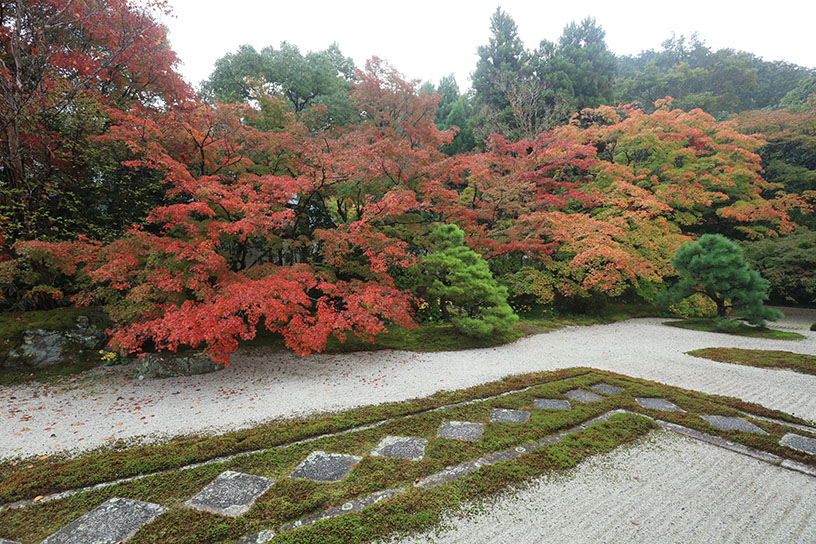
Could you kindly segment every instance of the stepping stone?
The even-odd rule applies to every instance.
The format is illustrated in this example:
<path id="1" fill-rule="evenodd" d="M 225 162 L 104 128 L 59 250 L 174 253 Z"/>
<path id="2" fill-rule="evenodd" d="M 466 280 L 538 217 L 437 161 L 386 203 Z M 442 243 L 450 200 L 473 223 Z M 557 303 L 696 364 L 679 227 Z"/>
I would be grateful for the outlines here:
<path id="1" fill-rule="evenodd" d="M 595 391 L 609 395 L 619 394 L 622 390 L 621 388 L 606 384 L 600 383 L 589 387 Z"/>
<path id="2" fill-rule="evenodd" d="M 780 445 L 786 446 L 812 455 L 816 455 L 816 439 L 803 436 L 792 433 L 786 433 L 780 441 Z"/>
<path id="3" fill-rule="evenodd" d="M 344 454 L 328 453 L 321 451 L 313 451 L 307 457 L 289 476 L 293 478 L 304 478 L 322 482 L 334 482 L 342 480 L 350 471 L 363 457 Z"/>
<path id="4" fill-rule="evenodd" d="M 386 436 L 371 453 L 370 455 L 404 459 L 415 461 L 421 460 L 424 456 L 425 448 L 427 444 L 427 440 L 422 438 L 391 436 Z"/>
<path id="5" fill-rule="evenodd" d="M 454 421 L 444 421 L 437 432 L 437 437 L 461 440 L 466 441 L 477 441 L 484 432 L 483 427 L 481 423 Z"/>
<path id="6" fill-rule="evenodd" d="M 570 410 L 571 408 L 569 401 L 560 399 L 534 399 L 534 407 L 537 409 L 562 410 Z"/>
<path id="7" fill-rule="evenodd" d="M 530 412 L 525 410 L 495 408 L 491 411 L 490 418 L 490 422 L 519 423 L 524 423 L 528 421 L 530 417 Z"/>
<path id="8" fill-rule="evenodd" d="M 276 535 L 275 531 L 267 530 L 261 530 L 261 531 L 241 539 L 237 544 L 265 544 L 271 541 Z"/>
<path id="9" fill-rule="evenodd" d="M 713 416 L 700 416 L 705 420 L 720 430 L 735 430 L 743 432 L 748 432 L 760 434 L 767 434 L 765 431 L 752 423 L 740 417 L 730 417 L 711 415 Z"/>
<path id="10" fill-rule="evenodd" d="M 113 544 L 126 541 L 133 537 L 142 526 L 152 521 L 168 509 L 157 504 L 121 498 L 111 498 L 96 508 L 61 529 L 44 540 L 41 544 Z"/>
<path id="11" fill-rule="evenodd" d="M 648 409 L 661 411 L 676 412 L 674 411 L 682 412 L 683 410 L 677 407 L 674 403 L 662 398 L 636 398 L 636 402 L 642 407 Z"/>
<path id="12" fill-rule="evenodd" d="M 275 481 L 268 478 L 232 471 L 225 471 L 218 476 L 200 492 L 184 504 L 188 507 L 216 514 L 232 517 L 240 516 L 249 510 L 257 498 L 267 491 Z"/>
<path id="13" fill-rule="evenodd" d="M 603 399 L 603 397 L 595 393 L 590 392 L 580 389 L 575 389 L 564 393 L 564 396 L 568 397 L 569 399 L 585 403 L 598 401 Z"/>

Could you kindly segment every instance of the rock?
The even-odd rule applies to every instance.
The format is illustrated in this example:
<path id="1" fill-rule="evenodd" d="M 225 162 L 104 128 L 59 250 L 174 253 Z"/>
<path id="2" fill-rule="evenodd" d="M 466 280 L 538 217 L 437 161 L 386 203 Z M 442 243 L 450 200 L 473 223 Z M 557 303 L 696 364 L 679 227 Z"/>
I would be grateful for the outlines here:
<path id="1" fill-rule="evenodd" d="M 23 334 L 23 344 L 12 355 L 18 355 L 24 359 L 27 365 L 36 367 L 45 366 L 57 363 L 61 361 L 62 357 L 63 346 L 65 339 L 62 332 L 54 331 L 48 331 L 40 329 L 26 330 Z"/>
<path id="2" fill-rule="evenodd" d="M 786 433 L 780 441 L 780 445 L 786 446 L 812 455 L 816 455 L 816 439 L 792 433 Z"/>
<path id="3" fill-rule="evenodd" d="M 517 423 L 524 423 L 528 421 L 530 417 L 530 411 L 496 408 L 491 411 L 490 420 L 492 422 Z"/>
<path id="4" fill-rule="evenodd" d="M 134 376 L 141 380 L 145 378 L 162 378 L 203 374 L 221 370 L 226 367 L 213 361 L 207 356 L 201 353 L 177 354 L 148 354 L 134 364 L 133 370 Z"/>
<path id="5" fill-rule="evenodd" d="M 422 438 L 412 437 L 390 436 L 386 436 L 371 453 L 370 455 L 419 461 L 424 457 L 425 448 L 427 444 L 427 440 Z"/>
<path id="6" fill-rule="evenodd" d="M 342 480 L 350 471 L 362 458 L 357 456 L 333 453 L 328 453 L 321 451 L 312 451 L 304 461 L 300 463 L 290 475 L 291 478 L 305 478 L 321 482 L 334 482 Z"/>
<path id="7" fill-rule="evenodd" d="M 534 407 L 537 409 L 560 410 L 570 410 L 571 408 L 569 401 L 560 399 L 534 399 Z"/>
<path id="8" fill-rule="evenodd" d="M 102 346 L 105 340 L 105 332 L 92 325 L 86 316 L 79 316 L 76 321 L 76 326 L 70 329 L 58 331 L 52 331 L 40 329 L 30 329 L 23 332 L 21 344 L 10 350 L 7 360 L 1 366 L 27 366 L 40 367 L 54 364 L 70 362 L 78 356 L 82 356 L 84 351 L 95 350 Z"/>
<path id="9" fill-rule="evenodd" d="M 591 402 L 595 402 L 603 399 L 603 397 L 594 393 L 590 392 L 580 389 L 574 389 L 563 394 L 570 399 L 575 401 L 588 403 Z"/>
<path id="10" fill-rule="evenodd" d="M 275 481 L 268 478 L 232 471 L 226 471 L 221 474 L 194 497 L 186 502 L 185 505 L 192 508 L 229 517 L 237 517 L 247 512 L 254 503 L 257 498 L 267 491 Z"/>
<path id="11" fill-rule="evenodd" d="M 121 498 L 112 498 L 88 513 L 79 518 L 44 540 L 42 544 L 87 544 L 91 543 L 110 544 L 127 541 L 144 525 L 152 521 L 167 509 L 157 504 Z"/>
<path id="12" fill-rule="evenodd" d="M 612 395 L 620 393 L 622 389 L 608 384 L 600 383 L 589 387 L 593 390 L 604 394 Z"/>
<path id="13" fill-rule="evenodd" d="M 276 535 L 275 531 L 269 530 L 262 530 L 247 537 L 243 537 L 237 544 L 265 544 L 271 541 Z"/>
<path id="14" fill-rule="evenodd" d="M 672 402 L 662 398 L 650 397 L 644 398 L 635 398 L 636 402 L 642 407 L 648 409 L 660 411 L 667 411 L 672 412 L 676 411 L 683 412 L 683 410 L 679 408 Z"/>
<path id="15" fill-rule="evenodd" d="M 761 434 L 767 434 L 764 430 L 750 422 L 740 417 L 731 417 L 712 415 L 700 417 L 718 429 L 728 431 L 734 430 L 742 432 L 747 432 Z"/>
<path id="16" fill-rule="evenodd" d="M 459 421 L 444 421 L 437 432 L 437 437 L 468 441 L 478 441 L 484 431 L 482 423 Z"/>

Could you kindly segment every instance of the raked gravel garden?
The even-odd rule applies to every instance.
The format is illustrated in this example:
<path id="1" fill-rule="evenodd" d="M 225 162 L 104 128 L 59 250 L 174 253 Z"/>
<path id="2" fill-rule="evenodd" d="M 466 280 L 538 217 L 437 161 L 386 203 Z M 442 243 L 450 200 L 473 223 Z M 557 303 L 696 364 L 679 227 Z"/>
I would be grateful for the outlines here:
<path id="1" fill-rule="evenodd" d="M 535 449 L 565 447 L 603 424 L 618 440 L 613 444 L 589 439 L 577 462 L 498 488 L 492 493 L 459 496 L 454 507 L 440 510 L 444 522 L 403 526 L 362 537 L 397 538 L 406 531 L 415 533 L 403 542 L 691 542 L 813 542 L 816 538 L 816 462 L 810 462 L 816 416 L 816 375 L 722 363 L 685 354 L 692 350 L 713 346 L 786 351 L 816 356 L 816 332 L 807 330 L 816 312 L 791 311 L 773 327 L 799 332 L 805 339 L 790 341 L 751 338 L 666 327 L 661 319 L 649 318 L 585 327 L 569 327 L 489 349 L 432 353 L 380 351 L 298 357 L 264 347 L 249 347 L 237 353 L 228 369 L 211 374 L 177 378 L 139 380 L 128 373 L 128 367 L 103 367 L 69 378 L 0 388 L 0 423 L 5 440 L 0 446 L 0 455 L 13 472 L 23 464 L 50 460 L 162 442 L 187 435 L 205 436 L 297 421 L 323 414 L 411 400 L 492 383 L 511 376 L 584 367 L 555 378 L 541 373 L 524 388 L 509 389 L 496 401 L 474 392 L 472 414 L 447 402 L 435 407 L 443 412 L 416 436 L 376 436 L 346 425 L 349 445 L 357 438 L 373 447 L 343 456 L 306 445 L 303 459 L 281 462 L 281 468 L 242 471 L 241 461 L 208 462 L 197 477 L 210 485 L 166 500 L 166 505 L 122 498 L 123 516 L 151 523 L 194 510 L 208 515 L 249 520 L 210 534 L 237 535 L 246 526 L 245 542 L 298 541 L 297 534 L 317 538 L 341 514 L 366 515 L 373 503 L 400 504 L 405 475 L 417 473 L 415 486 L 468 485 L 483 472 L 515 466 L 523 473 Z M 256 497 L 297 492 L 297 486 L 279 489 L 284 466 L 290 483 L 312 478 L 320 482 L 342 482 L 322 500 L 341 499 L 377 456 L 397 458 L 411 466 L 429 466 L 392 477 L 402 488 L 362 484 L 344 503 L 295 516 L 286 524 L 265 528 L 256 511 L 269 507 L 269 500 L 253 507 Z M 117 516 L 104 510 L 120 503 L 102 501 L 105 490 L 83 491 L 99 509 L 68 515 L 65 510 L 78 497 L 20 496 L 21 502 L 0 512 L 11 525 L 21 523 L 22 512 L 64 503 L 55 518 L 75 521 L 44 542 L 80 542 L 94 531 L 82 525 Z M 682 390 L 735 398 L 720 408 L 683 401 Z M 162 541 L 138 524 L 127 534 L 96 525 L 117 542 L 136 534 L 134 542 Z M 542 423 L 541 414 L 555 414 L 558 403 L 572 404 L 573 415 L 560 423 Z M 441 473 L 430 460 L 422 461 L 427 445 L 433 453 L 440 439 L 456 452 L 439 456 Z M 634 398 L 650 381 L 669 386 L 652 401 Z M 666 432 L 695 414 L 697 430 Z M 500 439 L 492 435 L 504 426 L 530 429 Z M 230 536 L 197 537 L 202 542 L 238 542 Z M 553 392 L 551 401 L 523 397 L 544 390 Z M 111 486 L 140 497 L 129 483 Z M 395 420 L 381 424 L 403 430 L 409 424 Z M 767 428 L 763 414 L 779 410 Z M 717 397 L 700 396 L 695 402 L 719 402 Z M 0 537 L 36 541 L 0 531 Z M 554 432 L 563 446 L 535 425 Z M 302 533 L 302 526 L 315 526 L 318 533 Z M 689 410 L 679 412 L 666 395 Z M 652 419 L 631 415 L 633 407 Z M 595 375 L 589 368 L 613 373 Z M 64 492 L 72 486 L 53 483 Z M 481 405 L 493 407 L 480 416 Z"/>

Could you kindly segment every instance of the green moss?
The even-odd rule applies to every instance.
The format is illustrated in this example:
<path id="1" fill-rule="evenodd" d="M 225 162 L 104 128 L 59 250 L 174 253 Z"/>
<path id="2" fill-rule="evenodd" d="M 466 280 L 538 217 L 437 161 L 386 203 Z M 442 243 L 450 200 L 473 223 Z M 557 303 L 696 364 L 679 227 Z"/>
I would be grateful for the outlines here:
<path id="1" fill-rule="evenodd" d="M 34 543 L 113 496 L 149 501 L 169 507 L 169 511 L 138 532 L 132 543 L 175 543 L 234 542 L 241 536 L 263 529 L 277 529 L 283 524 L 386 488 L 403 487 L 409 491 L 368 509 L 277 536 L 276 542 L 365 542 L 432 527 L 449 511 L 466 501 L 477 500 L 550 471 L 573 467 L 588 456 L 604 452 L 642 436 L 655 427 L 654 422 L 635 414 L 619 414 L 553 444 L 509 461 L 483 467 L 467 477 L 430 490 L 414 489 L 414 481 L 450 466 L 549 437 L 616 408 L 664 419 L 816 467 L 816 461 L 806 454 L 780 446 L 778 440 L 791 429 L 776 423 L 753 419 L 768 435 L 720 431 L 701 419 L 700 415 L 739 415 L 743 412 L 803 423 L 800 419 L 734 399 L 688 391 L 613 373 L 582 369 L 516 376 L 494 383 L 414 401 L 370 407 L 213 437 L 179 440 L 160 446 L 99 452 L 71 460 L 40 461 L 1 467 L 0 489 L 6 502 L 19 497 L 18 488 L 26 489 L 24 495 L 45 494 L 46 484 L 56 489 L 75 487 L 80 481 L 105 480 L 89 475 L 155 467 L 159 456 L 168 464 L 177 463 L 176 454 L 186 455 L 182 461 L 220 456 L 225 444 L 263 444 L 257 453 L 198 467 L 153 474 L 137 481 L 125 482 L 25 508 L 0 512 L 4 536 Z M 341 482 L 321 483 L 286 477 L 310 451 L 320 450 L 365 456 L 386 435 L 413 435 L 428 439 L 425 458 L 418 462 L 367 456 Z M 236 470 L 277 480 L 248 513 L 235 519 L 190 510 L 181 505 L 223 470 Z M 569 389 L 590 387 L 600 382 L 620 387 L 622 392 L 593 403 L 574 403 L 571 411 L 531 410 L 530 420 L 523 425 L 489 422 L 490 411 L 495 407 L 530 409 L 535 398 L 561 398 Z M 486 431 L 478 442 L 461 442 L 437 438 L 435 432 L 445 419 L 483 422 Z M 657 412 L 641 409 L 634 399 L 640 396 L 658 396 L 672 401 L 687 412 Z M 305 437 L 390 418 L 380 425 L 333 436 L 321 436 L 308 443 L 292 443 Z M 471 399 L 483 399 L 469 404 L 450 404 Z M 497 398 L 484 398 L 506 391 L 513 391 Z"/>
<path id="2" fill-rule="evenodd" d="M 807 338 L 801 334 L 785 331 L 781 331 L 764 327 L 756 327 L 731 321 L 728 326 L 722 326 L 722 320 L 710 319 L 688 319 L 686 320 L 665 322 L 664 325 L 681 328 L 700 331 L 721 333 L 747 337 L 760 338 L 779 340 L 799 340 Z"/>
<path id="3" fill-rule="evenodd" d="M 816 374 L 816 356 L 776 350 L 760 350 L 733 348 L 723 348 L 719 347 L 700 349 L 686 352 L 690 355 L 721 362 L 766 368 L 785 368 L 808 374 Z"/>

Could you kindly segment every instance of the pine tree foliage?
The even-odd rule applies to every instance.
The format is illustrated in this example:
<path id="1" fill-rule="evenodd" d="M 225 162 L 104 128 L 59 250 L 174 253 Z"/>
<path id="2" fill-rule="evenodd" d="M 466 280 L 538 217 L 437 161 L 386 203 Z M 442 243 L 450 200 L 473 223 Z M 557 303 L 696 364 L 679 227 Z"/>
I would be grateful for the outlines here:
<path id="1" fill-rule="evenodd" d="M 668 291 L 666 301 L 673 303 L 697 293 L 707 296 L 716 304 L 718 317 L 725 317 L 729 309 L 748 320 L 751 324 L 760 325 L 766 320 L 775 320 L 783 315 L 777 310 L 766 307 L 762 304 L 768 297 L 769 283 L 754 270 L 750 269 L 742 254 L 740 246 L 722 235 L 708 234 L 703 236 L 697 241 L 679 248 L 672 260 L 672 265 L 681 276 L 681 280 Z"/>
<path id="2" fill-rule="evenodd" d="M 459 332 L 471 336 L 478 336 L 501 333 L 509 329 L 518 319 L 507 302 L 507 290 L 496 282 L 491 273 L 487 263 L 481 256 L 466 245 L 464 239 L 464 233 L 457 225 L 447 225 L 435 226 L 430 235 L 435 251 L 426 257 L 421 265 L 422 273 L 428 283 L 427 293 L 433 304 L 438 304 L 445 319 L 450 320 Z"/>

